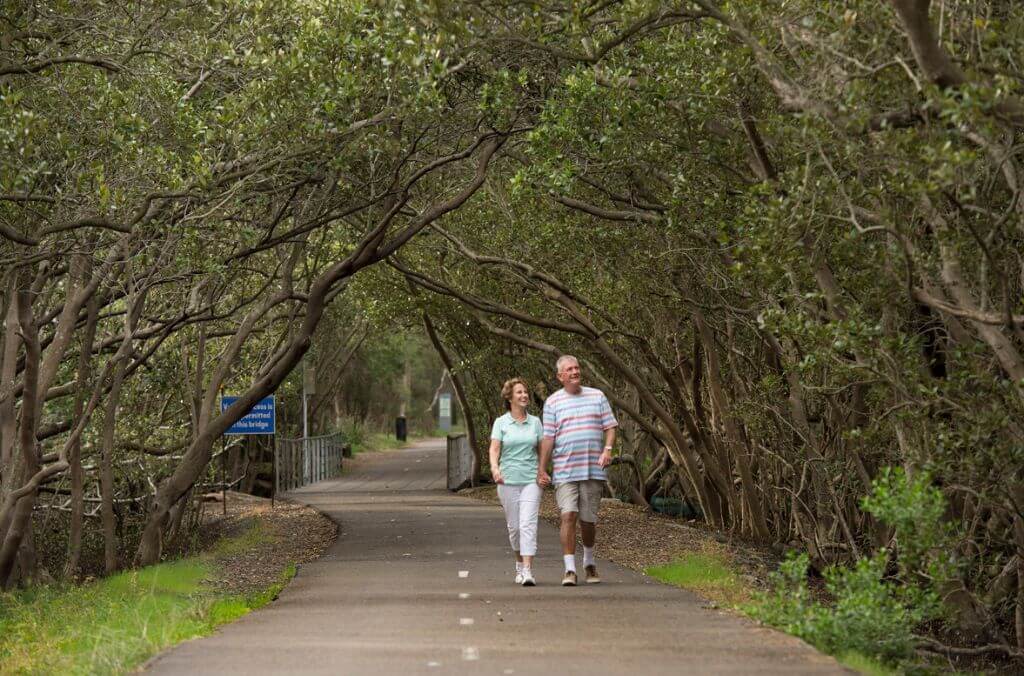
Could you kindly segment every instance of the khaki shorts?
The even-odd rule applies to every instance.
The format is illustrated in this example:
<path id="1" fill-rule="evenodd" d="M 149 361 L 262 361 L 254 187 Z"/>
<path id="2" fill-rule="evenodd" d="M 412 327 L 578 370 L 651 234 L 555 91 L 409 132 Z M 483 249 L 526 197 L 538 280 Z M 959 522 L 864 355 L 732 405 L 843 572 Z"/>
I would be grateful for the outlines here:
<path id="1" fill-rule="evenodd" d="M 589 523 L 596 523 L 600 504 L 604 489 L 604 481 L 597 479 L 590 479 L 579 481 L 568 482 L 556 486 L 555 491 L 556 500 L 561 512 L 578 512 L 580 520 Z"/>

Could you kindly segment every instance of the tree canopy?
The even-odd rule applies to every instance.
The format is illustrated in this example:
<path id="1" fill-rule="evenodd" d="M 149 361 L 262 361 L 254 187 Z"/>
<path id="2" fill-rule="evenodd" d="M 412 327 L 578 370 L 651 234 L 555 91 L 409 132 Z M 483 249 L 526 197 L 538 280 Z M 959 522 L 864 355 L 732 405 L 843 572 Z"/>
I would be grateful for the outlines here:
<path id="1" fill-rule="evenodd" d="M 550 3 L 478 2 L 277 2 L 141 3 L 128 12 L 102 3 L 41 3 L 14 12 L 0 29 L 0 234 L 5 332 L 0 384 L 0 581 L 18 569 L 41 493 L 68 484 L 71 531 L 80 538 L 86 487 L 97 486 L 111 568 L 117 561 L 113 500 L 130 483 L 142 516 L 135 560 L 153 563 L 185 510 L 218 435 L 254 401 L 282 384 L 335 311 L 377 327 L 425 322 L 457 382 L 470 421 L 483 430 L 497 411 L 500 381 L 523 374 L 546 396 L 556 355 L 574 353 L 621 414 L 623 454 L 615 488 L 638 503 L 667 492 L 691 503 L 711 525 L 754 539 L 803 547 L 817 568 L 883 554 L 903 583 L 938 593 L 955 628 L 1010 655 L 1024 647 L 1024 406 L 1024 290 L 1022 170 L 1024 14 L 993 0 L 819 3 L 806 0 Z M 222 416 L 216 396 L 225 385 L 246 394 Z M 180 453 L 147 455 L 146 447 L 177 445 Z"/>

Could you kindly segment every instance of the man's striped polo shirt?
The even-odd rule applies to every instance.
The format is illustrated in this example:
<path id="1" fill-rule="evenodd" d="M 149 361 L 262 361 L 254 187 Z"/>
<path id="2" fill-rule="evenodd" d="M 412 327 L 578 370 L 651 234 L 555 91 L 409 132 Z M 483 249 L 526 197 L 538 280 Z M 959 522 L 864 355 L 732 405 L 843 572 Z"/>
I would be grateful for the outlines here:
<path id="1" fill-rule="evenodd" d="M 605 471 L 597 463 L 603 449 L 604 431 L 618 425 L 606 396 L 600 390 L 583 386 L 579 394 L 573 395 L 561 389 L 554 393 L 545 401 L 543 413 L 543 433 L 545 437 L 554 439 L 553 460 L 554 469 L 552 480 L 555 485 L 589 479 L 606 479 Z"/>

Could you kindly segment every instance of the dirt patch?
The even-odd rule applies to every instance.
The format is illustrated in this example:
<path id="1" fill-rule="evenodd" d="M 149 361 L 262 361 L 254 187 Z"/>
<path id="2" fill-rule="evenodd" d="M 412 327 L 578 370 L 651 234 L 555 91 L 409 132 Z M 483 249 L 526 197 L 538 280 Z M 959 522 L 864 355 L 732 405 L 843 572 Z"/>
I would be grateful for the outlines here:
<path id="1" fill-rule="evenodd" d="M 737 570 L 745 585 L 759 589 L 767 588 L 769 574 L 777 568 L 781 558 L 770 549 L 730 537 L 686 521 L 646 511 L 642 507 L 612 499 L 603 499 L 598 526 L 597 551 L 599 556 L 642 573 L 649 567 L 668 564 L 686 554 L 696 552 L 710 552 L 722 555 Z M 557 526 L 559 522 L 559 514 L 552 490 L 543 492 L 540 515 L 543 520 Z M 500 504 L 494 485 L 462 490 L 460 494 L 494 504 Z"/>
<path id="2" fill-rule="evenodd" d="M 240 493 L 227 493 L 227 515 L 223 514 L 222 503 L 206 503 L 201 530 L 201 548 L 212 552 L 218 564 L 219 573 L 211 582 L 227 592 L 241 594 L 260 591 L 279 581 L 282 570 L 291 564 L 301 564 L 318 558 L 337 537 L 337 526 L 329 519 L 312 508 L 279 499 L 272 509 L 270 500 Z M 236 538 L 228 542 L 224 538 Z"/>

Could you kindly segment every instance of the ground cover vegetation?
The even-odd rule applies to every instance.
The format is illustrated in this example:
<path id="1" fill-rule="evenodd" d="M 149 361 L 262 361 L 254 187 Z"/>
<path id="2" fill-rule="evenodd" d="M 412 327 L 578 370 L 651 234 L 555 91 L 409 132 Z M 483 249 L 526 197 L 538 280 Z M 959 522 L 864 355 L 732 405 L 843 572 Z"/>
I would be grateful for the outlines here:
<path id="1" fill-rule="evenodd" d="M 536 382 L 538 404 L 550 389 L 553 357 L 572 352 L 612 401 L 623 424 L 615 490 L 641 505 L 671 496 L 716 529 L 806 552 L 791 568 L 844 580 L 863 602 L 931 628 L 886 657 L 908 649 L 1020 660 L 1024 654 L 1024 432 L 1021 428 L 1024 362 L 1022 146 L 1024 17 L 1010 3 L 976 0 L 817 3 L 808 0 L 551 3 L 280 2 L 142 3 L 128 14 L 99 3 L 29 3 L 0 28 L 0 95 L 4 97 L 0 161 L 4 331 L 0 386 L 0 583 L 35 575 L 33 537 L 60 522 L 72 573 L 79 565 L 84 519 L 94 519 L 109 571 L 129 561 L 154 563 L 182 523 L 220 433 L 254 401 L 284 383 L 335 311 L 342 338 L 361 321 L 387 329 L 421 325 L 451 376 L 470 437 L 482 454 L 502 379 L 516 373 Z M 222 386 L 244 396 L 221 416 L 215 406 Z"/>
<path id="2" fill-rule="evenodd" d="M 227 535 L 206 538 L 202 553 L 77 584 L 35 585 L 0 597 L 0 660 L 7 674 L 49 673 L 110 674 L 131 672 L 157 653 L 182 641 L 212 633 L 216 628 L 269 603 L 296 573 L 296 562 L 310 558 L 301 548 L 313 543 L 288 541 L 296 524 L 314 524 L 329 531 L 333 540 L 334 525 L 308 508 L 295 507 L 271 512 L 263 505 L 256 513 L 248 502 L 232 506 L 231 515 L 221 520 L 218 509 L 207 522 L 208 528 Z M 253 555 L 273 559 L 253 572 Z M 324 545 L 320 537 L 312 539 L 318 554 Z"/>

